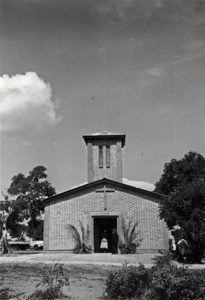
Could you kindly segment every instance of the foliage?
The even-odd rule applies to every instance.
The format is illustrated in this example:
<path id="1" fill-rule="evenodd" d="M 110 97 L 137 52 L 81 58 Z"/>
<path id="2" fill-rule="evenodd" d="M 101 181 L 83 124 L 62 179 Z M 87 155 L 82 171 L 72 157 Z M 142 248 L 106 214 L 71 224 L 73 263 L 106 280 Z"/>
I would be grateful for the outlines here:
<path id="1" fill-rule="evenodd" d="M 155 270 L 163 268 L 165 266 L 171 266 L 172 264 L 172 256 L 170 252 L 164 254 L 163 255 L 157 256 L 153 259 L 154 261 L 154 268 L 153 266 L 152 270 Z"/>
<path id="2" fill-rule="evenodd" d="M 184 156 L 181 160 L 172 159 L 170 163 L 165 164 L 163 173 L 159 181 L 155 184 L 156 188 L 155 187 L 155 192 L 161 193 L 167 195 L 183 184 L 186 183 L 190 183 L 197 179 L 201 179 L 203 183 L 205 179 L 205 158 L 197 152 L 190 152 Z"/>
<path id="3" fill-rule="evenodd" d="M 33 220 L 28 222 L 27 233 L 28 236 L 33 238 L 35 240 L 43 240 L 43 235 L 44 221 L 42 220 L 37 219 L 33 219 Z"/>
<path id="4" fill-rule="evenodd" d="M 200 300 L 204 299 L 205 295 L 205 291 L 202 285 L 204 283 L 202 277 L 198 276 L 197 272 L 192 272 L 184 268 L 178 268 L 171 263 L 169 256 L 162 256 L 156 260 L 155 265 L 150 271 L 151 281 L 148 292 L 145 299 L 156 300 L 188 300 L 186 299 L 193 300 Z"/>
<path id="5" fill-rule="evenodd" d="M 11 186 L 8 189 L 8 195 L 5 200 L 3 206 L 3 211 L 7 210 L 6 226 L 11 232 L 11 236 L 16 238 L 23 239 L 27 235 L 32 238 L 39 239 L 43 239 L 43 218 L 42 216 L 44 208 L 43 205 L 43 199 L 55 195 L 55 190 L 47 180 L 46 168 L 42 166 L 38 166 L 29 172 L 28 177 L 20 173 L 12 178 Z M 14 200 L 8 200 L 9 198 Z M 9 207 L 9 212 L 8 209 L 8 205 Z"/>
<path id="6" fill-rule="evenodd" d="M 109 272 L 106 281 L 106 286 L 104 296 L 107 299 L 126 299 L 131 298 L 149 300 L 201 300 L 205 299 L 205 270 L 189 270 L 185 268 L 177 268 L 171 260 L 170 253 L 156 258 L 154 265 L 151 269 L 147 269 L 142 265 L 136 267 L 125 264 L 118 270 Z"/>
<path id="7" fill-rule="evenodd" d="M 37 299 L 41 300 L 42 299 L 62 299 L 66 297 L 67 300 L 69 298 L 63 294 L 62 289 L 65 286 L 69 286 L 69 275 L 67 270 L 65 270 L 61 264 L 56 264 L 51 267 L 45 266 L 45 268 L 41 270 L 40 271 L 41 282 L 35 285 L 38 289 L 27 299 L 33 299 L 33 300 Z"/>
<path id="8" fill-rule="evenodd" d="M 13 295 L 10 294 L 14 292 L 12 289 L 8 288 L 1 288 L 0 291 L 0 299 L 4 299 L 5 300 L 13 298 Z"/>
<path id="9" fill-rule="evenodd" d="M 125 263 L 120 270 L 116 271 L 113 271 L 109 272 L 106 281 L 106 287 L 104 297 L 110 299 L 125 299 L 135 297 L 139 297 L 143 295 L 145 291 L 148 288 L 150 281 L 149 273 L 142 264 L 139 267 L 129 266 Z"/>
<path id="10" fill-rule="evenodd" d="M 140 233 L 138 229 L 137 231 L 138 222 L 134 222 L 131 220 L 128 221 L 128 223 L 126 223 L 125 218 L 122 218 L 122 231 L 123 235 L 119 244 L 119 248 L 122 254 L 132 254 L 136 253 L 137 246 L 138 247 L 139 247 L 141 243 L 141 239 L 139 236 Z"/>
<path id="11" fill-rule="evenodd" d="M 200 263 L 203 256 L 203 251 L 205 247 L 205 188 L 205 184 L 198 179 L 188 185 L 184 185 L 177 189 L 177 190 L 167 197 L 166 203 L 165 204 L 164 199 L 160 208 L 160 216 L 164 219 L 170 229 L 174 226 L 172 225 L 177 223 L 180 227 L 184 238 L 188 241 L 189 250 L 188 261 L 195 263 Z M 172 216 L 168 215 L 168 212 L 173 215 Z"/>
<path id="12" fill-rule="evenodd" d="M 12 207 L 11 200 L 10 202 L 7 196 L 5 196 L 2 192 L 2 194 L 4 198 L 4 200 L 0 201 L 0 239 L 2 238 L 3 232 L 3 227 L 6 227 L 6 221 L 8 217 L 12 211 Z"/>
<path id="13" fill-rule="evenodd" d="M 4 300 L 13 299 L 18 299 L 16 300 L 20 299 L 18 300 L 22 299 L 22 295 L 23 297 L 24 293 L 15 293 L 15 291 L 13 289 L 9 288 L 0 288 L 0 299 Z"/>
<path id="14" fill-rule="evenodd" d="M 119 245 L 120 253 L 123 254 L 135 254 L 136 252 L 137 247 L 135 243 L 127 244 L 120 242 Z"/>
<path id="15" fill-rule="evenodd" d="M 83 254 L 83 253 L 87 254 L 92 253 L 92 249 L 90 245 L 89 244 L 90 234 L 90 230 L 88 224 L 85 228 L 83 225 L 81 221 L 79 220 L 78 219 L 80 227 L 80 232 L 74 225 L 70 224 L 68 226 L 68 230 L 70 231 L 75 243 L 75 246 L 73 252 L 76 254 Z"/>
<path id="16" fill-rule="evenodd" d="M 162 198 L 159 211 L 160 217 L 164 219 L 167 224 L 169 229 L 172 230 L 177 225 L 180 229 L 183 238 L 187 240 L 189 248 L 189 255 L 187 256 L 188 262 L 195 263 L 200 263 L 203 256 L 203 251 L 205 247 L 205 221 L 204 223 L 205 215 L 205 158 L 199 154 L 190 151 L 182 160 L 172 160 L 169 164 L 165 164 L 164 173 L 158 183 L 157 181 L 155 191 L 164 193 L 167 196 Z"/>

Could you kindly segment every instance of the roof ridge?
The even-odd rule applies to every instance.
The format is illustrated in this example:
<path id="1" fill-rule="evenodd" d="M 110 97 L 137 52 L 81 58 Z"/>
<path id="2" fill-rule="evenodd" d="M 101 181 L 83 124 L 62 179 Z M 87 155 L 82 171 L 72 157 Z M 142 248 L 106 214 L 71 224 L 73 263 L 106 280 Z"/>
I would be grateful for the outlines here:
<path id="1" fill-rule="evenodd" d="M 87 137 L 87 135 L 91 136 L 106 135 L 125 135 L 122 133 L 113 132 L 107 131 L 102 131 L 93 133 L 85 134 Z"/>
<path id="2" fill-rule="evenodd" d="M 50 202 L 58 197 L 59 197 L 79 191 L 82 189 L 92 187 L 98 184 L 105 182 L 115 185 L 119 187 L 127 187 L 129 190 L 137 192 L 144 195 L 156 197 L 156 200 L 157 201 L 152 200 L 155 202 L 158 202 L 157 199 L 159 199 L 164 196 L 164 195 L 154 192 L 149 191 L 144 189 L 139 188 L 116 181 L 106 178 L 102 178 L 102 179 L 88 183 L 84 184 L 61 193 L 55 195 L 48 198 L 44 199 L 44 203 Z"/>

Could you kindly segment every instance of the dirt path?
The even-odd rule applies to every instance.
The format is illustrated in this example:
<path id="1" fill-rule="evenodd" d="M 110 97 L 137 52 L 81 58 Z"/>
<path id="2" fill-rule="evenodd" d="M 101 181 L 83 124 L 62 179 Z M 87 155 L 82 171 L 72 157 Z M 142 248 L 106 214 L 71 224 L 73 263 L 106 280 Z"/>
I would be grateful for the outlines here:
<path id="1" fill-rule="evenodd" d="M 7 263 L 29 263 L 33 264 L 44 263 L 51 263 L 58 262 L 64 264 L 86 264 L 105 265 L 103 264 L 110 265 L 114 265 L 118 266 L 122 265 L 126 261 L 133 265 L 139 265 L 140 262 L 148 266 L 153 264 L 153 258 L 158 254 L 143 254 L 121 255 L 113 255 L 109 253 L 105 254 L 96 254 L 98 253 L 90 254 L 83 254 L 61 253 L 49 253 L 41 252 L 43 253 L 30 254 L 26 252 L 24 254 L 12 253 L 14 254 L 0 256 L 0 264 Z"/>

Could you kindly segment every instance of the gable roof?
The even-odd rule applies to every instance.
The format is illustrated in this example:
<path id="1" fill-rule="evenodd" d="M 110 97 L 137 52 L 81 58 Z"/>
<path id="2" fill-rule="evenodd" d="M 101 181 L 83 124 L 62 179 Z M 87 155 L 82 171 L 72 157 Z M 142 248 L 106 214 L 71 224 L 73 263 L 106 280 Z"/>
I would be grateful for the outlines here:
<path id="1" fill-rule="evenodd" d="M 46 204 L 59 199 L 62 197 L 65 197 L 79 192 L 84 191 L 90 188 L 97 186 L 101 184 L 109 184 L 126 190 L 134 193 L 137 195 L 148 197 L 150 201 L 157 202 L 157 204 L 164 195 L 157 193 L 149 191 L 122 183 L 105 178 L 104 178 L 102 179 L 73 188 L 67 191 L 60 193 L 48 198 L 44 199 L 44 203 Z"/>

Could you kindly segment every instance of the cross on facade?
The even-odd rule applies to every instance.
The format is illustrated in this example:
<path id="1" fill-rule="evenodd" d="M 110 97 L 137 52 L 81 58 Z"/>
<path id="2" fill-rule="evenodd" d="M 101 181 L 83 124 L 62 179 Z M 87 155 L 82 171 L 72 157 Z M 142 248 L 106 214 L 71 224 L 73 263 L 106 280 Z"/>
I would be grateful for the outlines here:
<path id="1" fill-rule="evenodd" d="M 94 191 L 98 193 L 103 193 L 104 207 L 104 211 L 108 210 L 107 209 L 107 200 L 106 193 L 111 192 L 115 192 L 115 190 L 114 189 L 110 189 L 106 188 L 105 184 L 102 189 L 98 189 Z"/>

